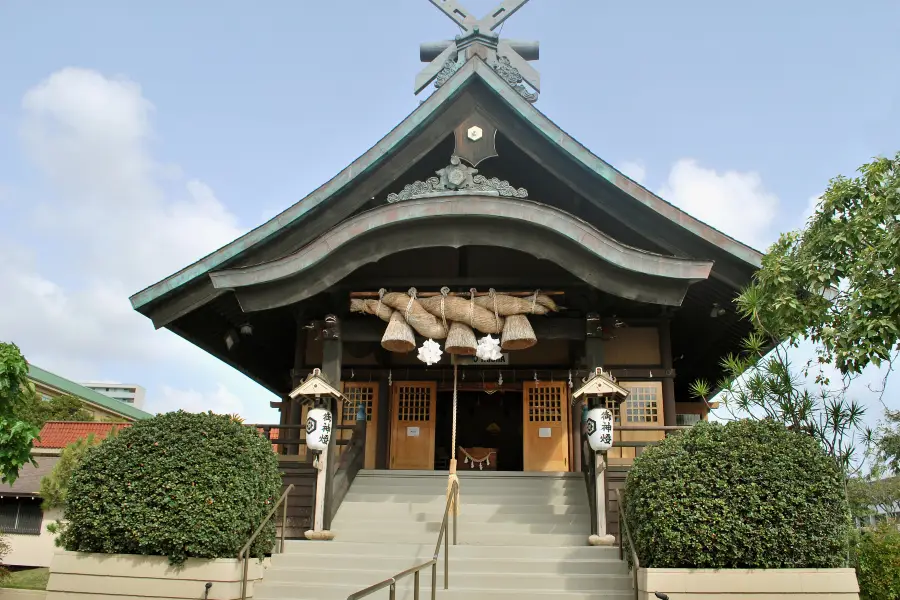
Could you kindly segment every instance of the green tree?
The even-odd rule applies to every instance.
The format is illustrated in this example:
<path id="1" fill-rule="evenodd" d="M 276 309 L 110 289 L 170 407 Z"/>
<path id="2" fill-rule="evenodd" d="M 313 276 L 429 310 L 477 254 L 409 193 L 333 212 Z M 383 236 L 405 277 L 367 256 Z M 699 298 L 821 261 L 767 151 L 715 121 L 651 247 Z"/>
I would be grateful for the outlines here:
<path id="1" fill-rule="evenodd" d="M 809 389 L 790 359 L 790 348 L 777 345 L 777 340 L 757 322 L 757 330 L 744 340 L 742 353 L 727 355 L 722 361 L 724 375 L 718 385 L 725 408 L 733 418 L 747 418 L 774 421 L 785 424 L 792 432 L 809 435 L 817 440 L 841 471 L 849 476 L 858 473 L 868 454 L 873 435 L 872 431 L 864 426 L 865 407 L 854 400 L 846 400 L 844 390 L 830 391 L 822 381 L 818 389 Z M 709 403 L 711 388 L 708 382 L 701 380 L 691 384 L 691 394 Z M 861 456 L 857 451 L 861 445 L 865 449 Z"/>
<path id="2" fill-rule="evenodd" d="M 20 468 L 28 463 L 34 464 L 31 454 L 33 443 L 39 432 L 35 426 L 15 418 L 15 412 L 34 396 L 34 387 L 28 379 L 28 365 L 16 344 L 0 342 L 0 482 L 11 484 L 18 478 Z"/>
<path id="3" fill-rule="evenodd" d="M 86 437 L 69 444 L 62 452 L 59 460 L 55 465 L 50 473 L 42 478 L 40 486 L 40 496 L 43 500 L 42 508 L 46 511 L 56 508 L 65 508 L 66 496 L 71 475 L 86 454 L 88 450 L 100 443 L 92 433 Z M 115 435 L 116 431 L 114 429 L 109 435 Z"/>
<path id="4" fill-rule="evenodd" d="M 92 413 L 84 408 L 82 400 L 76 396 L 66 395 L 54 397 L 46 401 L 41 399 L 37 395 L 33 395 L 30 399 L 21 404 L 15 415 L 21 420 L 29 423 L 40 429 L 47 421 L 94 421 L 95 419 Z"/>
<path id="5" fill-rule="evenodd" d="M 838 177 L 832 180 L 804 230 L 785 234 L 770 248 L 753 282 L 737 301 L 741 311 L 777 339 L 795 342 L 806 337 L 818 345 L 820 363 L 833 365 L 844 375 L 859 374 L 869 363 L 877 366 L 896 357 L 900 344 L 900 287 L 896 284 L 900 271 L 900 156 L 899 152 L 894 158 L 877 158 L 859 169 L 860 176 L 854 178 Z"/>
<path id="6" fill-rule="evenodd" d="M 3 563 L 3 559 L 9 551 L 9 547 L 7 543 L 0 536 L 0 582 L 7 578 L 9 574 L 8 570 L 4 567 Z"/>
<path id="7" fill-rule="evenodd" d="M 740 314 L 751 322 L 755 332 L 745 340 L 743 352 L 723 359 L 724 378 L 719 384 L 727 407 L 738 414 L 781 420 L 795 431 L 813 435 L 848 474 L 859 468 L 864 462 L 858 448 L 870 449 L 874 434 L 861 425 L 865 410 L 857 401 L 847 399 L 847 383 L 869 365 L 879 366 L 889 361 L 888 375 L 900 348 L 900 287 L 895 283 L 900 265 L 900 152 L 893 158 L 878 158 L 860 168 L 858 178 L 836 177 L 830 183 L 804 230 L 783 234 L 767 253 L 750 286 L 741 293 L 736 302 Z M 797 369 L 789 356 L 804 338 L 814 343 L 820 368 L 815 377 L 816 389 L 809 389 L 804 382 L 814 365 L 810 362 Z M 839 389 L 833 389 L 823 367 L 834 366 L 845 379 Z M 707 381 L 694 382 L 693 394 L 706 399 L 712 389 Z M 895 456 L 900 455 L 900 434 L 893 438 Z"/>
<path id="8" fill-rule="evenodd" d="M 900 410 L 888 410 L 885 411 L 885 419 L 878 429 L 876 440 L 878 451 L 878 457 L 894 474 L 900 474 Z"/>
<path id="9" fill-rule="evenodd" d="M 876 463 L 867 476 L 854 477 L 848 480 L 848 498 L 853 516 L 860 519 L 881 515 L 884 519 L 894 521 L 898 520 L 893 515 L 900 513 L 900 476 L 886 477 L 883 468 Z"/>

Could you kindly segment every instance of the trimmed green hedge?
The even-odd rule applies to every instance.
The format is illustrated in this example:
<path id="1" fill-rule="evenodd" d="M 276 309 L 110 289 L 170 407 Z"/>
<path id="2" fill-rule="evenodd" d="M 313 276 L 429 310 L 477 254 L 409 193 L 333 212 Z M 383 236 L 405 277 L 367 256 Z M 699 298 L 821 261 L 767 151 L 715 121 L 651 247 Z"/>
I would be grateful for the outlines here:
<path id="1" fill-rule="evenodd" d="M 164 555 L 175 565 L 190 557 L 215 558 L 234 558 L 280 495 L 281 480 L 276 457 L 269 442 L 255 431 L 226 416 L 178 411 L 137 422 L 87 452 L 71 477 L 66 501 L 65 518 L 67 522 L 60 539 L 66 550 L 83 552 Z M 253 555 L 261 557 L 273 547 L 276 526 L 271 521 L 251 549 Z"/>
<path id="2" fill-rule="evenodd" d="M 856 534 L 852 550 L 853 560 L 859 584 L 861 600 L 895 600 L 900 597 L 900 525 L 895 521 L 883 522 L 871 529 L 864 529 Z"/>
<path id="3" fill-rule="evenodd" d="M 845 565 L 850 517 L 841 472 L 812 437 L 788 431 L 783 425 L 767 421 L 742 420 L 725 424 L 701 423 L 679 435 L 669 437 L 637 458 L 626 480 L 624 512 L 642 567 L 671 568 L 831 568 Z"/>

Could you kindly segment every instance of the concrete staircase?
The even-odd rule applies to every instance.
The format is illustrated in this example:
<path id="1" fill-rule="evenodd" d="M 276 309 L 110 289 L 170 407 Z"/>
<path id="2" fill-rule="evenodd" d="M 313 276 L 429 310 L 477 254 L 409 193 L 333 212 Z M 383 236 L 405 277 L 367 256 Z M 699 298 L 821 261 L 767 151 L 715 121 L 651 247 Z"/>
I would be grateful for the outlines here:
<path id="1" fill-rule="evenodd" d="M 438 598 L 445 600 L 601 600 L 625 600 L 633 597 L 631 579 L 615 548 L 587 547 L 590 524 L 585 485 L 581 474 L 498 473 L 466 470 L 460 473 L 461 507 L 458 524 L 458 546 L 450 545 L 450 589 L 443 590 L 443 546 L 438 566 Z M 432 558 L 445 505 L 447 472 L 360 471 L 332 524 L 336 539 L 330 542 L 288 541 L 284 554 L 273 556 L 272 564 L 253 594 L 256 600 L 337 600 Z M 412 599 L 413 578 L 398 583 L 397 599 Z M 431 569 L 421 572 L 421 598 L 430 598 Z M 387 588 L 369 596 L 375 599 L 388 599 Z"/>

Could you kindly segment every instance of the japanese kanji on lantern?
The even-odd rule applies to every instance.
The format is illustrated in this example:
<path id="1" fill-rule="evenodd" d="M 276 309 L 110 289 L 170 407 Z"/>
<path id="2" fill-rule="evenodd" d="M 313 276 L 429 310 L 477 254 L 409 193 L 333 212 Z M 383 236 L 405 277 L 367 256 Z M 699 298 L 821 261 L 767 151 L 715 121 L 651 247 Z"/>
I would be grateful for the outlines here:
<path id="1" fill-rule="evenodd" d="M 613 417 L 612 413 L 609 409 L 601 408 L 595 408 L 588 411 L 586 422 L 586 430 L 588 437 L 589 444 L 594 451 L 603 452 L 607 451 L 613 446 Z"/>
<path id="2" fill-rule="evenodd" d="M 306 444 L 309 449 L 316 452 L 321 452 L 327 449 L 332 432 L 333 421 L 331 412 L 321 408 L 315 408 L 309 410 L 306 423 Z"/>

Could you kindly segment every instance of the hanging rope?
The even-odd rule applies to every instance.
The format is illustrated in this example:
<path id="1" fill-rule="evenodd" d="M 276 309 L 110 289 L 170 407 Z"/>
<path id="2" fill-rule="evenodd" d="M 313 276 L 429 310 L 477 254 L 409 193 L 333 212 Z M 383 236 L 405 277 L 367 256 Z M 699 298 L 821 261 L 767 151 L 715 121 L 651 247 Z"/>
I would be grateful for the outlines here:
<path id="1" fill-rule="evenodd" d="M 457 418 L 457 404 L 458 400 L 457 379 L 458 365 L 454 364 L 454 380 L 453 397 L 451 442 L 452 448 L 451 458 L 455 461 L 456 457 Z"/>
<path id="2" fill-rule="evenodd" d="M 495 320 L 495 328 L 500 332 L 500 323 L 498 310 L 497 303 L 496 293 L 494 288 L 489 288 L 489 295 L 492 301 L 493 305 Z M 534 307 L 531 309 L 534 310 Z"/>
<path id="3" fill-rule="evenodd" d="M 384 296 L 386 292 L 386 288 L 380 288 L 378 292 L 378 302 L 375 314 L 379 315 L 381 310 L 383 299 Z"/>
<path id="4" fill-rule="evenodd" d="M 440 307 L 442 320 L 444 329 L 449 331 L 445 311 L 445 302 L 450 290 L 448 287 L 445 286 L 440 289 L 441 297 L 441 303 Z"/>
<path id="5" fill-rule="evenodd" d="M 406 310 L 405 318 L 409 323 L 410 312 L 414 302 L 416 298 L 417 292 L 416 288 L 413 287 L 408 290 L 409 300 Z"/>
<path id="6" fill-rule="evenodd" d="M 452 412 L 451 447 L 451 458 L 450 463 L 446 497 L 449 499 L 454 483 L 457 483 L 457 496 L 452 508 L 455 514 L 459 514 L 459 482 L 457 474 L 456 445 L 457 429 L 458 387 L 457 385 L 458 365 L 454 363 L 453 401 Z"/>
<path id="7" fill-rule="evenodd" d="M 476 292 L 476 288 L 472 287 L 474 288 L 470 288 L 470 324 L 469 324 L 471 328 L 475 329 L 474 321 L 475 305 Z"/>

